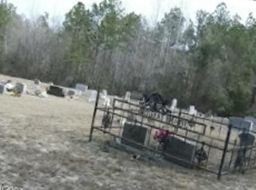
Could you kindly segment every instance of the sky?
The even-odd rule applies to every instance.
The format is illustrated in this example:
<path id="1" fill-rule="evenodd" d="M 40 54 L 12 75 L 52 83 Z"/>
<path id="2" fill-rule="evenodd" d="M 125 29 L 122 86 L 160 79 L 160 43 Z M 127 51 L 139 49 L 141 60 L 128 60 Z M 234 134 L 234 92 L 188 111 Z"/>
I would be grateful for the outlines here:
<path id="1" fill-rule="evenodd" d="M 209 12 L 213 12 L 216 7 L 219 3 L 224 2 L 227 4 L 228 8 L 232 15 L 237 14 L 241 16 L 242 20 L 246 20 L 247 17 L 250 12 L 255 13 L 254 15 L 256 18 L 256 1 L 250 0 L 121 0 L 123 6 L 127 12 L 134 12 L 143 15 L 149 22 L 153 23 L 159 20 L 163 17 L 164 13 L 169 11 L 172 7 L 180 7 L 182 10 L 186 18 L 194 20 L 196 15 L 197 10 L 204 10 Z M 95 2 L 97 3 L 102 0 L 6 0 L 10 3 L 14 4 L 19 14 L 22 14 L 28 18 L 33 18 L 48 11 L 52 22 L 62 22 L 64 18 L 65 13 L 67 13 L 78 1 L 82 2 L 89 7 Z"/>

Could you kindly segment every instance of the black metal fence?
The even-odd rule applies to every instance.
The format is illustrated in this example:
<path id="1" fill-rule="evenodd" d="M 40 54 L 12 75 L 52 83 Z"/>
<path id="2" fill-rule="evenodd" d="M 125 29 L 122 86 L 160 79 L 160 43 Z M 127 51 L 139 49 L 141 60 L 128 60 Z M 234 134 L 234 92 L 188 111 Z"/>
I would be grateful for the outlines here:
<path id="1" fill-rule="evenodd" d="M 114 137 L 115 143 L 121 146 L 127 146 L 142 152 L 149 152 L 162 157 L 162 158 L 186 167 L 201 169 L 217 175 L 219 180 L 223 174 L 224 175 L 235 172 L 241 172 L 243 173 L 249 169 L 253 169 L 256 165 L 256 147 L 253 134 L 245 133 L 235 129 L 230 125 L 228 120 L 223 118 L 210 118 L 202 116 L 191 115 L 184 111 L 180 110 L 161 113 L 148 110 L 137 102 L 126 101 L 122 99 L 114 99 L 111 107 L 106 107 L 100 106 L 100 96 L 98 92 L 95 105 L 89 139 L 91 141 L 95 130 L 99 131 Z"/>

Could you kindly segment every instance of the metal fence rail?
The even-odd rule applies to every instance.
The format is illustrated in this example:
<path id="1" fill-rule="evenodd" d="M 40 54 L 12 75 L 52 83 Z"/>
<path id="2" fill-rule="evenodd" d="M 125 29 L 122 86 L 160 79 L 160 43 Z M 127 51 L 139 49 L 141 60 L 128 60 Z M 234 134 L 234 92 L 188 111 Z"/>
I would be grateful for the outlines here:
<path id="1" fill-rule="evenodd" d="M 91 128 L 89 138 L 91 142 L 95 129 L 114 138 L 116 143 L 123 146 L 131 146 L 142 152 L 146 151 L 162 157 L 178 164 L 200 169 L 216 174 L 219 180 L 223 176 L 235 171 L 243 172 L 256 167 L 256 145 L 242 146 L 237 143 L 238 132 L 225 122 L 210 120 L 206 118 L 196 116 L 192 116 L 182 111 L 176 112 L 159 113 L 146 109 L 138 103 L 134 102 L 129 102 L 122 99 L 114 99 L 111 107 L 106 107 L 100 106 L 100 96 L 98 92 L 93 115 Z M 125 135 L 128 129 L 134 130 L 137 129 L 143 131 L 142 142 L 136 137 L 141 135 L 139 132 L 131 137 Z M 164 139 L 156 140 L 156 134 L 164 131 L 168 132 L 168 137 L 166 141 L 160 142 Z M 184 147 L 184 152 L 175 148 L 174 144 Z"/>

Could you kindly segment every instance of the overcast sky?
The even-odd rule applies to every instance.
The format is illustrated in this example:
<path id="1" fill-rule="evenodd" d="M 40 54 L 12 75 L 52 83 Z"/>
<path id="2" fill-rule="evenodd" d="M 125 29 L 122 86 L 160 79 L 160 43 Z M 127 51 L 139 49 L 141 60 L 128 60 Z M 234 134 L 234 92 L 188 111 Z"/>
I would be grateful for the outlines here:
<path id="1" fill-rule="evenodd" d="M 255 13 L 254 16 L 256 16 L 256 1 L 250 0 L 122 0 L 123 6 L 128 13 L 133 11 L 146 17 L 150 22 L 154 22 L 162 18 L 165 12 L 169 11 L 173 7 L 177 6 L 182 8 L 183 12 L 187 18 L 194 20 L 195 16 L 197 10 L 201 9 L 210 12 L 214 10 L 219 3 L 224 2 L 226 3 L 232 15 L 238 13 L 244 21 L 250 12 Z M 29 18 L 32 18 L 41 14 L 48 12 L 51 18 L 60 22 L 64 19 L 64 16 L 79 0 L 9 0 L 7 1 L 13 4 L 17 7 L 17 12 L 24 15 Z M 100 0 L 80 0 L 80 1 L 84 3 L 89 7 L 92 3 L 96 2 L 100 2 Z"/>

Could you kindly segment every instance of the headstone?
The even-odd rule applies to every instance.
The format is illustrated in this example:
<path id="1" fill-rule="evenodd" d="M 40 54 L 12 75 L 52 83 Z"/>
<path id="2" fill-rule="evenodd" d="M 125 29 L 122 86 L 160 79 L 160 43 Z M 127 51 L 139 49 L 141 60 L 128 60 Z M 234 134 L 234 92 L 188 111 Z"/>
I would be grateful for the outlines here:
<path id="1" fill-rule="evenodd" d="M 238 117 L 230 117 L 229 120 L 229 124 L 231 124 L 233 129 L 237 129 L 236 130 L 248 132 L 252 130 L 251 128 L 252 124 L 252 121 L 245 120 L 244 118 Z"/>
<path id="2" fill-rule="evenodd" d="M 133 92 L 131 92 L 130 99 L 135 100 L 142 100 L 140 99 L 144 96 L 140 93 L 135 91 Z"/>
<path id="3" fill-rule="evenodd" d="M 130 101 L 131 97 L 131 92 L 127 91 L 125 95 L 125 99 L 126 101 Z"/>
<path id="4" fill-rule="evenodd" d="M 173 99 L 172 102 L 170 110 L 171 108 L 171 111 L 174 111 L 177 107 L 177 99 Z"/>
<path id="5" fill-rule="evenodd" d="M 14 85 L 10 82 L 8 81 L 5 85 L 6 91 L 9 92 L 13 91 L 15 87 L 15 85 Z"/>
<path id="6" fill-rule="evenodd" d="M 41 85 L 41 83 L 39 79 L 35 79 L 34 82 L 35 85 Z"/>
<path id="7" fill-rule="evenodd" d="M 192 115 L 196 115 L 197 113 L 197 109 L 196 111 L 195 106 L 191 105 L 189 108 L 189 114 Z"/>
<path id="8" fill-rule="evenodd" d="M 166 146 L 165 153 L 165 158 L 170 161 L 182 166 L 187 167 L 191 167 L 193 163 L 196 147 L 195 145 L 188 141 L 184 141 L 184 140 L 177 137 L 171 136 L 168 141 Z"/>
<path id="9" fill-rule="evenodd" d="M 102 95 L 106 97 L 107 95 L 108 97 L 108 93 L 107 90 L 103 90 L 102 93 Z"/>
<path id="10" fill-rule="evenodd" d="M 14 90 L 15 93 L 18 94 L 22 95 L 27 93 L 27 85 L 23 83 L 16 83 Z"/>
<path id="11" fill-rule="evenodd" d="M 250 146 L 254 144 L 255 140 L 255 136 L 250 133 L 241 133 L 239 136 L 240 142 L 240 146 Z"/>
<path id="12" fill-rule="evenodd" d="M 63 88 L 62 88 L 58 86 L 51 85 L 48 90 L 47 93 L 51 95 L 53 95 L 59 97 L 65 97 L 64 91 Z"/>
<path id="13" fill-rule="evenodd" d="M 68 89 L 67 92 L 67 96 L 72 97 L 76 96 L 76 94 L 77 94 L 75 90 L 72 89 Z"/>
<path id="14" fill-rule="evenodd" d="M 111 107 L 111 100 L 109 96 L 108 95 L 107 90 L 103 90 L 102 93 L 101 97 L 103 101 L 103 106 Z"/>
<path id="15" fill-rule="evenodd" d="M 145 145 L 146 141 L 147 140 L 149 135 L 148 133 L 148 129 L 144 127 L 137 124 L 134 124 L 129 122 L 125 122 L 123 130 L 122 137 L 126 139 L 122 139 L 121 142 L 126 145 L 130 146 L 134 148 L 140 149 L 143 147 L 139 145 Z"/>
<path id="16" fill-rule="evenodd" d="M 89 99 L 90 104 L 91 103 L 96 101 L 97 95 L 97 91 L 95 90 L 91 90 L 91 93 Z"/>
<path id="17" fill-rule="evenodd" d="M 76 84 L 76 88 L 75 86 L 76 90 L 78 90 L 84 93 L 85 92 L 88 90 L 88 86 L 87 86 L 83 84 L 78 84 L 80 83 Z"/>

